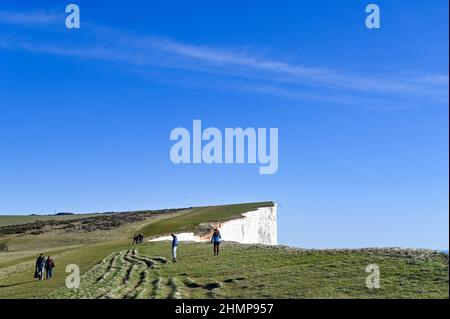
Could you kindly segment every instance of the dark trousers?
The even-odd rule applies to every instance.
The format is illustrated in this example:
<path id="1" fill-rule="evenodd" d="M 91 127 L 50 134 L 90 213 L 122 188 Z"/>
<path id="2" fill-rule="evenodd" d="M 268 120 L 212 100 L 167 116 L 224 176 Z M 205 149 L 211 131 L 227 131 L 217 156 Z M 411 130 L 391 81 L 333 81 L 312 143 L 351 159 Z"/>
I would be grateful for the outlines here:
<path id="1" fill-rule="evenodd" d="M 220 242 L 215 242 L 213 243 L 214 249 L 214 254 L 215 256 L 219 254 L 219 248 Z"/>

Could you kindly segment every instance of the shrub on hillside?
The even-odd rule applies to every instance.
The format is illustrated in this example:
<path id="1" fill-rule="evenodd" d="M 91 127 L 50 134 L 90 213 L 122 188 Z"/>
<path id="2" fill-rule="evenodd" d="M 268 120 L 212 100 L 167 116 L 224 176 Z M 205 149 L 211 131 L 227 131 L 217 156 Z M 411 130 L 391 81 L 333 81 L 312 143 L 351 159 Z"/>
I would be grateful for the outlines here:
<path id="1" fill-rule="evenodd" d="M 0 252 L 7 252 L 8 250 L 8 245 L 5 243 L 0 243 Z"/>

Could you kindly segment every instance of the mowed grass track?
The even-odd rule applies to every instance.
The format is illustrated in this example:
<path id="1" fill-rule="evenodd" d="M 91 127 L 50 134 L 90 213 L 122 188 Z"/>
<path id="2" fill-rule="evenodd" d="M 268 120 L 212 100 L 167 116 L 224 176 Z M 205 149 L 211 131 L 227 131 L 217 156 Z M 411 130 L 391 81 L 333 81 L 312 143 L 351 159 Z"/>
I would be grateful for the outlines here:
<path id="1" fill-rule="evenodd" d="M 115 251 L 128 248 L 129 244 L 118 242 L 86 245 L 74 248 L 70 248 L 59 250 L 50 250 L 44 251 L 46 255 L 52 255 L 55 261 L 56 265 L 54 277 L 51 281 L 36 281 L 33 279 L 35 258 L 37 253 L 31 257 L 16 260 L 15 263 L 0 268 L 0 298 L 46 298 L 53 291 L 59 288 L 64 287 L 67 274 L 65 271 L 66 266 L 70 264 L 77 264 L 80 268 L 81 273 L 85 273 L 97 264 L 99 260 L 103 259 L 109 254 Z"/>

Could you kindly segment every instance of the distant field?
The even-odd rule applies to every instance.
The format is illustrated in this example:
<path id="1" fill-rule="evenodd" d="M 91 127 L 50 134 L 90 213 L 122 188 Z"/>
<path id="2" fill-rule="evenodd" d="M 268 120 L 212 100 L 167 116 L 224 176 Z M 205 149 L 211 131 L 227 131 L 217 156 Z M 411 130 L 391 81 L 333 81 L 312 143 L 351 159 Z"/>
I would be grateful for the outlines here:
<path id="1" fill-rule="evenodd" d="M 36 221 L 60 220 L 70 220 L 90 217 L 99 215 L 97 214 L 76 214 L 72 215 L 48 216 L 33 216 L 23 215 L 25 216 L 17 215 L 0 215 L 0 227 L 5 226 L 16 225 L 20 225 L 28 223 L 32 223 Z"/>

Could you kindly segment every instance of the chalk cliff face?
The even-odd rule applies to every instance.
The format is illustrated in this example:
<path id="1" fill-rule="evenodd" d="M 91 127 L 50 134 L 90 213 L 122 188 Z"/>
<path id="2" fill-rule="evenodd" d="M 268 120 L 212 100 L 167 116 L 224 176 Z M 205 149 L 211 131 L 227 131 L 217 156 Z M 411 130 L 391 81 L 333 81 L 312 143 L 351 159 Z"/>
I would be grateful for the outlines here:
<path id="1" fill-rule="evenodd" d="M 243 217 L 219 223 L 211 223 L 211 228 L 217 227 L 220 231 L 221 235 L 223 241 L 230 241 L 247 244 L 256 244 L 277 245 L 277 232 L 276 203 L 272 206 L 263 207 L 242 214 Z M 208 241 L 210 240 L 210 235 L 202 236 L 195 235 L 195 234 L 191 232 L 189 233 L 180 233 L 176 234 L 179 241 L 193 241 L 197 242 Z M 163 236 L 149 240 L 152 241 L 172 240 L 171 236 Z"/>
<path id="2" fill-rule="evenodd" d="M 221 223 L 218 226 L 223 240 L 228 241 L 233 241 L 248 244 L 260 243 L 258 244 L 277 245 L 277 231 L 276 210 L 276 206 L 270 207 L 263 207 L 256 210 L 244 213 L 242 218 L 232 220 Z"/>

